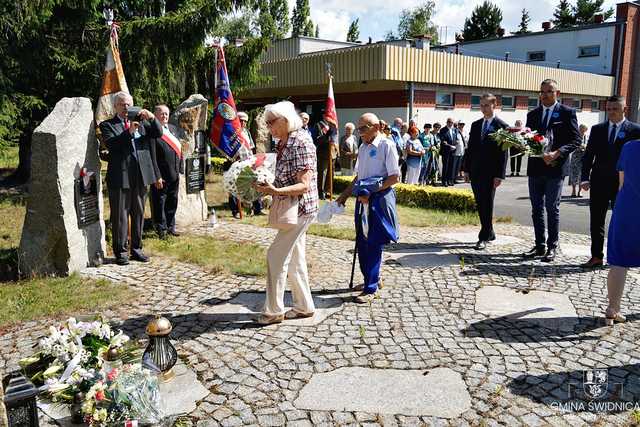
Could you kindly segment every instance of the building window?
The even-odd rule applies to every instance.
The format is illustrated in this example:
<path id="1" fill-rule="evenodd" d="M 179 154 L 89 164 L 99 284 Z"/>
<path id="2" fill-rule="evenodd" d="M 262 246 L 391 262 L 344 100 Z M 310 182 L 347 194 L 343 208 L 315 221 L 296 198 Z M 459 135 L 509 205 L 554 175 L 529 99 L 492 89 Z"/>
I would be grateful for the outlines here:
<path id="1" fill-rule="evenodd" d="M 481 95 L 472 95 L 471 98 L 471 108 L 474 109 L 479 109 L 480 107 L 480 105 Z"/>
<path id="2" fill-rule="evenodd" d="M 515 104 L 514 97 L 512 96 L 502 96 L 501 98 L 502 104 L 502 108 L 503 110 L 508 109 L 515 109 Z"/>
<path id="3" fill-rule="evenodd" d="M 596 57 L 600 56 L 600 46 L 598 45 L 595 45 L 591 46 L 585 46 L 579 47 L 578 58 L 584 57 Z"/>
<path id="4" fill-rule="evenodd" d="M 546 59 L 546 51 L 530 51 L 532 52 L 527 52 L 527 61 L 531 62 L 540 61 L 545 61 Z"/>
<path id="5" fill-rule="evenodd" d="M 529 97 L 528 100 L 528 108 L 531 110 L 537 108 L 539 104 L 539 98 L 535 97 Z"/>
<path id="6" fill-rule="evenodd" d="M 436 95 L 436 106 L 439 107 L 449 108 L 453 107 L 453 94 L 448 92 L 437 92 Z"/>
<path id="7" fill-rule="evenodd" d="M 592 100 L 591 103 L 591 110 L 594 111 L 598 111 L 599 109 L 599 101 L 595 100 Z"/>

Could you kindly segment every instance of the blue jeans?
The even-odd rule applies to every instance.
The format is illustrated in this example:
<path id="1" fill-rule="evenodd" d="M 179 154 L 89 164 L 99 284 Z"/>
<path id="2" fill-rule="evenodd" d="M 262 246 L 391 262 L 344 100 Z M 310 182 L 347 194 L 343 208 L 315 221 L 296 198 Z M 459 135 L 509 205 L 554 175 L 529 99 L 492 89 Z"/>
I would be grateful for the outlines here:
<path id="1" fill-rule="evenodd" d="M 545 245 L 545 223 L 544 212 L 546 208 L 548 227 L 548 236 L 546 239 L 546 245 L 548 249 L 554 249 L 558 247 L 559 235 L 559 210 L 564 177 L 529 176 L 528 180 L 529 188 L 529 194 L 532 207 L 532 217 L 535 233 L 535 241 L 536 247 L 543 248 Z"/>

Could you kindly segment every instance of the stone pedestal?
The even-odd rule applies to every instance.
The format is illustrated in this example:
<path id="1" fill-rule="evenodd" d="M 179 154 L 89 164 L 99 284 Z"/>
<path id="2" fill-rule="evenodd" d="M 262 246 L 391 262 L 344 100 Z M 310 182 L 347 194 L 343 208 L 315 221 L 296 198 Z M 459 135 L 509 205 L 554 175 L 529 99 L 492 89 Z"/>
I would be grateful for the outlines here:
<path id="1" fill-rule="evenodd" d="M 105 228 L 103 214 L 104 210 L 100 174 L 101 165 L 98 155 L 98 143 L 96 139 L 91 102 L 88 98 L 63 98 L 56 105 L 54 109 L 34 132 L 32 143 L 32 165 L 30 191 L 19 251 L 20 273 L 24 275 L 41 274 L 67 275 L 87 267 L 98 252 L 105 253 Z M 79 220 L 77 209 L 79 199 L 78 184 L 83 167 L 95 176 L 98 213 L 96 220 L 87 224 Z"/>
<path id="2" fill-rule="evenodd" d="M 182 151 L 185 158 L 198 155 L 196 140 L 198 132 L 203 132 L 207 137 L 204 142 L 208 145 L 207 113 L 208 100 L 201 95 L 194 94 L 180 104 L 172 114 L 170 122 L 180 129 L 178 137 L 182 143 Z M 182 174 L 179 188 L 178 201 L 178 205 L 176 215 L 176 225 L 181 228 L 189 226 L 206 220 L 208 215 L 207 204 L 204 190 L 194 194 L 187 194 L 186 189 L 186 176 Z"/>

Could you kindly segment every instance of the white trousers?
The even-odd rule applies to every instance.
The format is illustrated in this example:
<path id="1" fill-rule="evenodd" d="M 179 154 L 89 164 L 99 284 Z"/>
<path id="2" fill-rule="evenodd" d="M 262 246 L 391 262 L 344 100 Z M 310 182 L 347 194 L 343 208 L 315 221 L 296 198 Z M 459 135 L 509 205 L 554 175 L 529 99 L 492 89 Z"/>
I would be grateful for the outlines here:
<path id="1" fill-rule="evenodd" d="M 312 313 L 315 309 L 310 289 L 306 259 L 306 233 L 316 215 L 299 217 L 298 224 L 285 230 L 279 230 L 274 240 L 267 251 L 267 267 L 268 272 L 265 303 L 262 314 L 270 316 L 285 314 L 284 299 L 285 289 L 288 277 L 293 299 L 293 308 L 296 312 L 305 313 Z"/>
<path id="2" fill-rule="evenodd" d="M 418 184 L 420 173 L 420 166 L 416 167 L 407 167 L 407 174 L 406 178 L 407 184 Z"/>

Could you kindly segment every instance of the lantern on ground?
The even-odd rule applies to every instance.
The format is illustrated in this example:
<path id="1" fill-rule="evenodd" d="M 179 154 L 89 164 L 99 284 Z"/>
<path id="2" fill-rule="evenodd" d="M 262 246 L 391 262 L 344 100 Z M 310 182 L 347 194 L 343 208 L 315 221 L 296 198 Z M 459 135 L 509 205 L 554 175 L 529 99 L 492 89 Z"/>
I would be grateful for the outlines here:
<path id="1" fill-rule="evenodd" d="M 170 340 L 170 334 L 172 330 L 172 326 L 167 318 L 157 316 L 147 324 L 146 332 L 149 338 L 149 342 L 143 356 L 143 361 L 149 361 L 161 372 L 160 377 L 162 381 L 170 381 L 176 374 L 171 370 L 177 361 L 177 352 Z"/>
<path id="2" fill-rule="evenodd" d="M 39 390 L 19 372 L 15 372 L 3 378 L 4 398 L 4 402 L 6 409 L 6 413 L 9 427 L 39 427 L 36 399 Z"/>

